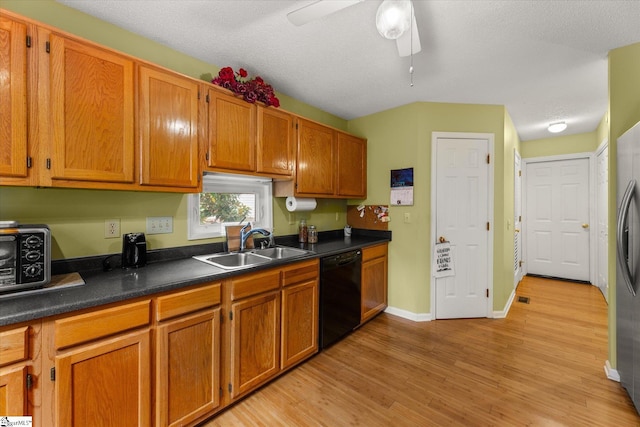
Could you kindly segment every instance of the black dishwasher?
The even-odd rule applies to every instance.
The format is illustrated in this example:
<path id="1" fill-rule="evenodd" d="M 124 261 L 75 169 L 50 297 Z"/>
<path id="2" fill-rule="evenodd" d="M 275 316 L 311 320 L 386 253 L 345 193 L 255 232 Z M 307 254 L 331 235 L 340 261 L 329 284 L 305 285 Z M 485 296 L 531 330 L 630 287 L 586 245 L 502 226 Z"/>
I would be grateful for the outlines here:
<path id="1" fill-rule="evenodd" d="M 320 305 L 319 345 L 322 350 L 339 340 L 359 325 L 361 316 L 361 261 L 362 255 L 360 250 L 355 250 L 332 256 L 321 258 Z"/>

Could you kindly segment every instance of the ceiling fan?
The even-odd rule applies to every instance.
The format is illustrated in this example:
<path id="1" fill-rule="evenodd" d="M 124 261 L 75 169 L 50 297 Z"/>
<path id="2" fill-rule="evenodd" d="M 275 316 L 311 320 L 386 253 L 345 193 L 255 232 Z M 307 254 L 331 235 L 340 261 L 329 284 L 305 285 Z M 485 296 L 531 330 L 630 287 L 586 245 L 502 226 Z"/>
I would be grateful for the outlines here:
<path id="1" fill-rule="evenodd" d="M 421 52 L 421 45 L 411 0 L 384 0 L 379 6 L 376 16 L 376 26 L 380 34 L 387 39 L 395 39 L 400 57 L 408 56 Z M 300 26 L 364 1 L 364 0 L 318 0 L 288 13 L 287 18 L 295 25 Z"/>

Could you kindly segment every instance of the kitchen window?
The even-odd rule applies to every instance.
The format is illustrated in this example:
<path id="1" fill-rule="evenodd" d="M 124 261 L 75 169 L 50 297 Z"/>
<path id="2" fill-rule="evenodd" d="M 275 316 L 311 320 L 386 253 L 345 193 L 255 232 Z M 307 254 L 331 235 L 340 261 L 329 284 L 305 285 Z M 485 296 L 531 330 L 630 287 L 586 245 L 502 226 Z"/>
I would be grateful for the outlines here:
<path id="1" fill-rule="evenodd" d="M 217 174 L 205 174 L 203 178 L 203 192 L 199 194 L 193 194 L 188 196 L 188 239 L 193 240 L 226 236 L 225 227 L 229 225 L 235 225 L 251 223 L 253 228 L 259 228 L 272 229 L 272 184 L 271 179 L 241 176 Z"/>

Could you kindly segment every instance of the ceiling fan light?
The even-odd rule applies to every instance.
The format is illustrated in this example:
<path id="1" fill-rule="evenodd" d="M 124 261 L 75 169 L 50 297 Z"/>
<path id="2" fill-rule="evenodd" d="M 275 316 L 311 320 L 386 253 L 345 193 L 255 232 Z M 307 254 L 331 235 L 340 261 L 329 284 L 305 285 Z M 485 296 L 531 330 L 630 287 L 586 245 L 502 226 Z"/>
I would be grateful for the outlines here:
<path id="1" fill-rule="evenodd" d="M 559 133 L 563 131 L 567 128 L 567 126 L 566 122 L 562 121 L 558 122 L 556 122 L 549 124 L 548 129 L 549 132 L 554 133 Z"/>
<path id="2" fill-rule="evenodd" d="M 384 0 L 379 7 L 376 14 L 376 26 L 379 33 L 384 37 L 388 39 L 397 39 L 409 29 L 411 24 L 411 0 Z"/>

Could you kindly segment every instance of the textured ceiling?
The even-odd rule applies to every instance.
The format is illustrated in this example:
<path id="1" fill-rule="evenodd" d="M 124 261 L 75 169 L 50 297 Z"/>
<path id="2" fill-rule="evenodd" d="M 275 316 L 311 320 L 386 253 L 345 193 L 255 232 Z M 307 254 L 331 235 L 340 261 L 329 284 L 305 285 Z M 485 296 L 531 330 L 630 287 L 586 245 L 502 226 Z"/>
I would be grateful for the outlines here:
<path id="1" fill-rule="evenodd" d="M 313 1 L 243 0 L 57 0 L 62 3 L 217 66 L 244 67 L 252 75 L 259 74 L 279 91 L 347 120 L 418 101 L 505 105 L 522 141 L 553 136 L 546 131 L 547 123 L 565 119 L 569 127 L 563 134 L 590 132 L 596 129 L 607 108 L 607 52 L 614 48 L 640 42 L 640 0 L 609 0 L 499 1 L 481 0 L 413 1 L 423 51 L 413 56 L 414 86 L 410 87 L 409 58 L 399 58 L 394 41 L 383 39 L 375 29 L 375 14 L 381 0 L 368 0 L 297 28 L 287 20 L 286 14 Z"/>

